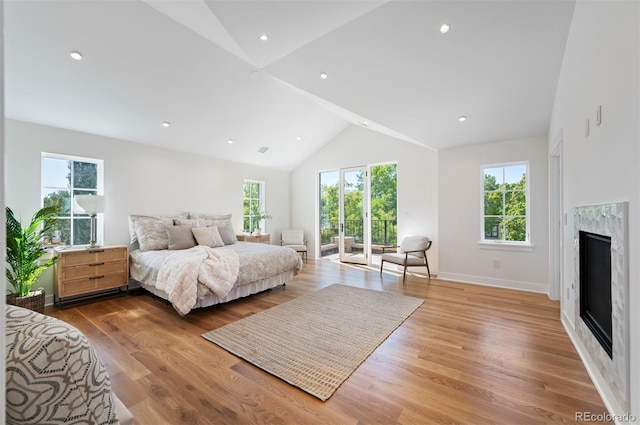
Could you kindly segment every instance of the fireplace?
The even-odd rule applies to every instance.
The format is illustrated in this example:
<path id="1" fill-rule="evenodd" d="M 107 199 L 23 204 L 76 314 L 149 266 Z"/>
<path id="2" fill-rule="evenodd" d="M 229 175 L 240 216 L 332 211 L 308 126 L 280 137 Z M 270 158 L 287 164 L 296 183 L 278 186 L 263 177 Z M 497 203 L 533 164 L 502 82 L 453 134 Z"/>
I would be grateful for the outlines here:
<path id="1" fill-rule="evenodd" d="M 611 278 L 611 237 L 580 231 L 579 235 L 580 289 L 580 316 L 610 358 L 612 358 L 612 329 Z"/>
<path id="2" fill-rule="evenodd" d="M 588 358 L 587 367 L 593 373 L 592 377 L 615 398 L 614 403 L 617 411 L 629 411 L 630 370 L 629 317 L 627 239 L 627 202 L 576 207 L 574 217 L 575 252 L 574 259 L 574 283 L 576 287 L 574 326 L 575 334 L 580 343 L 579 352 Z"/>

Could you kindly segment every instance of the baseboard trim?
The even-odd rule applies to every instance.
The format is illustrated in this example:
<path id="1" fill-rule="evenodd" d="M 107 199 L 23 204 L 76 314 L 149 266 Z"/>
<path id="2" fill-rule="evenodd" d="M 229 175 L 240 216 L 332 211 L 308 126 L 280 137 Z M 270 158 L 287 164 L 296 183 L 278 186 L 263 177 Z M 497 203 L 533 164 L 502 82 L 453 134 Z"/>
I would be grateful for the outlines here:
<path id="1" fill-rule="evenodd" d="M 487 277 L 444 272 L 439 272 L 438 277 L 440 279 L 464 283 L 474 284 L 511 289 L 521 290 L 529 292 L 541 293 L 548 294 L 549 288 L 548 284 L 529 282 L 525 282 Z"/>

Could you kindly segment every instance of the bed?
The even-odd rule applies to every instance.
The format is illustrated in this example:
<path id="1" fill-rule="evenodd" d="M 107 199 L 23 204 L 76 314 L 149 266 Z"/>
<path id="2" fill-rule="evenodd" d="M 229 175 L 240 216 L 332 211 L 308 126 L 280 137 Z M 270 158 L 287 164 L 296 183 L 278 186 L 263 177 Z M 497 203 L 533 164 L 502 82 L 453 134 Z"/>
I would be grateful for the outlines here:
<path id="1" fill-rule="evenodd" d="M 302 270 L 303 262 L 299 254 L 290 248 L 272 245 L 237 241 L 233 232 L 218 232 L 230 226 L 230 215 L 189 218 L 159 219 L 155 216 L 130 216 L 130 227 L 133 242 L 137 243 L 130 252 L 129 270 L 131 278 L 140 283 L 141 287 L 155 295 L 170 301 L 180 315 L 188 314 L 192 309 L 211 306 L 254 294 L 285 284 Z M 201 233 L 215 234 L 215 238 L 204 240 L 192 237 Z M 224 242 L 218 234 L 225 234 Z"/>

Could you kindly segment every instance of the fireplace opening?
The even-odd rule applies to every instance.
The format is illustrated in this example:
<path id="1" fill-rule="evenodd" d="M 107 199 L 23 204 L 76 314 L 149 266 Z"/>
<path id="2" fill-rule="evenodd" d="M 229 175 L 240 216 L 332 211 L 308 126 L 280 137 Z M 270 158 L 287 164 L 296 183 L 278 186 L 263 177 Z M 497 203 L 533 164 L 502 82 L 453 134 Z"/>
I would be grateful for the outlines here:
<path id="1" fill-rule="evenodd" d="M 612 359 L 612 311 L 611 288 L 611 237 L 581 231 L 579 232 L 580 316 L 608 355 Z"/>

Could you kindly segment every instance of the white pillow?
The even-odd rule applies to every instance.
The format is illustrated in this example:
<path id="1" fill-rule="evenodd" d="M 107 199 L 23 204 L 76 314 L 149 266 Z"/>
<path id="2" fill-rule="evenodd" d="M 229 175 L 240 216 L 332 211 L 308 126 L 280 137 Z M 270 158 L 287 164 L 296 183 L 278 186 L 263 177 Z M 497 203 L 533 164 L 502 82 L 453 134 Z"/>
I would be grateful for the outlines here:
<path id="1" fill-rule="evenodd" d="M 145 220 L 136 222 L 135 226 L 135 230 L 140 249 L 140 251 L 159 250 L 168 249 L 169 243 L 169 239 L 167 231 L 167 226 L 163 223 L 159 221 L 148 221 Z"/>
<path id="2" fill-rule="evenodd" d="M 218 215 L 196 214 L 189 213 L 189 219 L 184 219 L 174 220 L 174 224 L 179 225 L 189 225 L 194 228 L 199 227 L 207 227 L 214 226 L 218 227 L 218 230 L 224 244 L 227 245 L 233 244 L 237 242 L 237 238 L 232 223 L 232 214 Z"/>
<path id="3" fill-rule="evenodd" d="M 191 228 L 198 227 L 206 227 L 215 225 L 214 221 L 210 220 L 202 219 L 194 219 L 180 218 L 176 218 L 173 222 L 174 225 L 179 226 L 190 226 Z"/>
<path id="4" fill-rule="evenodd" d="M 174 224 L 174 219 L 186 218 L 187 214 L 183 213 L 174 216 L 160 215 L 156 216 L 146 215 L 129 215 L 128 220 L 129 224 L 130 238 L 130 243 L 134 243 L 138 240 L 136 232 L 136 226 L 137 222 L 144 221 L 155 221 L 164 223 L 166 226 L 170 226 Z"/>
<path id="5" fill-rule="evenodd" d="M 207 246 L 212 247 L 220 247 L 225 245 L 220 234 L 217 226 L 210 226 L 208 227 L 196 227 L 191 229 L 194 236 L 199 245 Z"/>

